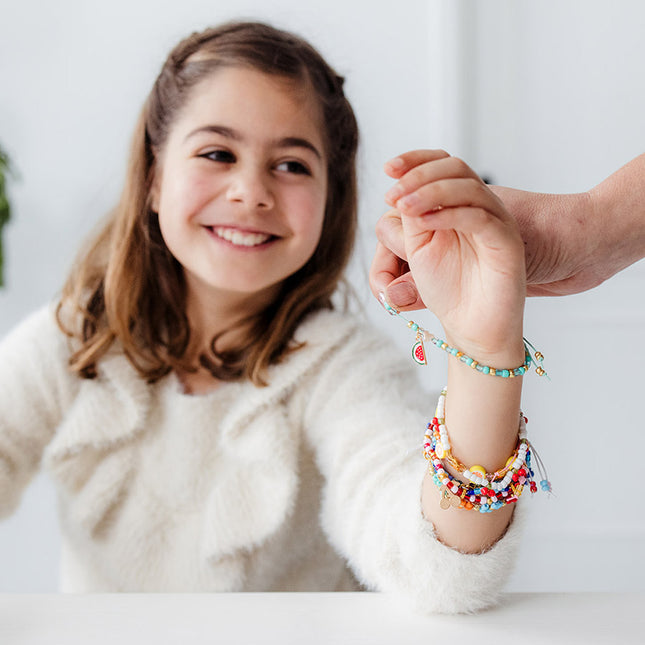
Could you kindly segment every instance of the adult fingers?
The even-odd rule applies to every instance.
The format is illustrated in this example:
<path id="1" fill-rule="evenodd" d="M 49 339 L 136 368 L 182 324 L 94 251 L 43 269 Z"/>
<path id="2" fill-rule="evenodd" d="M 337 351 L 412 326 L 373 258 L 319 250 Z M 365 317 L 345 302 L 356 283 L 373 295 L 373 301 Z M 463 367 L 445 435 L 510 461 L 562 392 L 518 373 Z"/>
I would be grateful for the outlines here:
<path id="1" fill-rule="evenodd" d="M 397 182 L 386 194 L 384 201 L 394 207 L 398 200 L 423 186 L 440 180 L 462 178 L 470 178 L 484 185 L 478 175 L 464 162 L 459 158 L 447 156 L 423 162 L 410 169 L 399 177 Z"/>
<path id="2" fill-rule="evenodd" d="M 439 150 L 421 149 L 404 153 L 390 160 L 384 164 L 384 169 L 387 174 L 394 179 L 398 179 L 412 169 L 421 164 L 444 158 L 451 157 L 445 150 Z"/>
<path id="3" fill-rule="evenodd" d="M 479 180 L 471 178 L 441 180 L 422 186 L 413 192 L 406 195 L 397 201 L 397 210 L 409 217 L 415 217 L 440 210 L 459 207 L 484 208 L 490 210 L 503 210 L 498 203 L 497 199 Z"/>

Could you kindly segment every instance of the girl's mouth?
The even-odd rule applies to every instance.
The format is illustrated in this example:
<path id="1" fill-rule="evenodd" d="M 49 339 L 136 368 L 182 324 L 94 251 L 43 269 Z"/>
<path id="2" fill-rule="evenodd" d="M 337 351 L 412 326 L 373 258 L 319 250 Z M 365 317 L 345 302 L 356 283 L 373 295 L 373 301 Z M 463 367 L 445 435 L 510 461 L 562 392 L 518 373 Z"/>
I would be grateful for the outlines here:
<path id="1" fill-rule="evenodd" d="M 215 236 L 228 242 L 235 246 L 246 247 L 255 247 L 264 244 L 276 236 L 264 233 L 246 232 L 236 229 L 225 227 L 213 226 L 208 228 Z"/>

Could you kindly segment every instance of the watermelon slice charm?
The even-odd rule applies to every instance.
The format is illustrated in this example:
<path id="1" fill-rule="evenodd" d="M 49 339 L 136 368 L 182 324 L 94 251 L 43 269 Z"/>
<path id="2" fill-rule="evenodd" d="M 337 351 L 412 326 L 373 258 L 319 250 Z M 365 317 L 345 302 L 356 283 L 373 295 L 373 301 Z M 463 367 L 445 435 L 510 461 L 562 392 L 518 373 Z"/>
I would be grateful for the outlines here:
<path id="1" fill-rule="evenodd" d="M 427 365 L 427 361 L 426 356 L 424 345 L 422 340 L 417 340 L 412 349 L 412 356 L 415 362 L 421 365 Z"/>

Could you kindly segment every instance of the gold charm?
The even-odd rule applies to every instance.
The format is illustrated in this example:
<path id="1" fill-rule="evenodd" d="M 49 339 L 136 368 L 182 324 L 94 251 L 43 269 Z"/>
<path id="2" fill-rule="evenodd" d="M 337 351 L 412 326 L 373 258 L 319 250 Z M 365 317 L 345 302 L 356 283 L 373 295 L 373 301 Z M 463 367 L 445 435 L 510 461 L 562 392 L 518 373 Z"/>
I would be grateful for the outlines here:
<path id="1" fill-rule="evenodd" d="M 445 485 L 440 488 L 442 495 L 440 505 L 442 509 L 446 510 L 451 507 L 450 495 L 451 495 L 446 486 Z"/>
<path id="2" fill-rule="evenodd" d="M 440 503 L 440 507 L 445 510 L 451 507 L 459 508 L 461 505 L 461 498 L 455 495 L 444 485 L 439 489 L 442 495 Z"/>

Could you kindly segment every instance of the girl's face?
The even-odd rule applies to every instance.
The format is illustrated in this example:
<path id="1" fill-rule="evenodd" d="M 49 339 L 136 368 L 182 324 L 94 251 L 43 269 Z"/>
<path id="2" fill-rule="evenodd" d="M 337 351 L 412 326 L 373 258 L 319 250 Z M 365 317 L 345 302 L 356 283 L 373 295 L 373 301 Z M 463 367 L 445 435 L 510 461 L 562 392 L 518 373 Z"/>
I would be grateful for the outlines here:
<path id="1" fill-rule="evenodd" d="M 165 243 L 184 269 L 190 296 L 209 298 L 260 295 L 270 298 L 282 281 L 302 267 L 314 252 L 321 234 L 327 194 L 327 165 L 321 129 L 320 109 L 312 95 L 289 81 L 244 67 L 226 67 L 218 70 L 195 87 L 172 127 L 164 147 L 159 152 L 151 197 Z"/>

